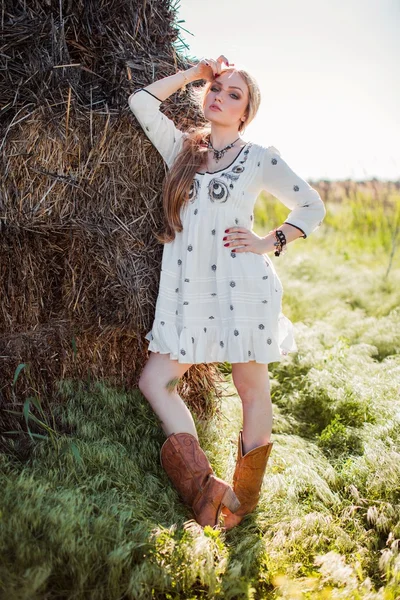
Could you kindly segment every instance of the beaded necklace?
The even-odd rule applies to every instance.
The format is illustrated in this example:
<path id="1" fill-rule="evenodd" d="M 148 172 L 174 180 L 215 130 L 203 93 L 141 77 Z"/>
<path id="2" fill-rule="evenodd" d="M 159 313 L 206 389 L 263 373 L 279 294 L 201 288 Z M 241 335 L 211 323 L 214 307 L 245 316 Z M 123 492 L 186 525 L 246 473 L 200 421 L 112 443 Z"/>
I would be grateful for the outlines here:
<path id="1" fill-rule="evenodd" d="M 240 138 L 238 137 L 236 140 L 221 150 L 216 150 L 213 146 L 211 142 L 211 139 L 209 139 L 207 147 L 209 151 L 213 151 L 214 158 L 217 163 L 224 155 L 227 151 L 229 149 L 233 147 L 234 145 Z"/>

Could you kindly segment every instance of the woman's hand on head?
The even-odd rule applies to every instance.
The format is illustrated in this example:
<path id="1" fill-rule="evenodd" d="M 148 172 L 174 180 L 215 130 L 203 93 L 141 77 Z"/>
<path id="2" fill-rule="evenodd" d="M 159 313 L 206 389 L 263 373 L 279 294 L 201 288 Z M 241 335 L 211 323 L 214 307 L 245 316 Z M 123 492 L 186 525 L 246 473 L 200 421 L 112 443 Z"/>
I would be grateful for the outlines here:
<path id="1" fill-rule="evenodd" d="M 210 81 L 220 74 L 222 70 L 222 64 L 224 63 L 228 66 L 235 66 L 229 63 L 228 59 L 224 55 L 220 55 L 216 60 L 209 58 L 205 58 L 201 59 L 194 68 L 194 73 L 199 79 L 203 79 L 207 81 Z"/>

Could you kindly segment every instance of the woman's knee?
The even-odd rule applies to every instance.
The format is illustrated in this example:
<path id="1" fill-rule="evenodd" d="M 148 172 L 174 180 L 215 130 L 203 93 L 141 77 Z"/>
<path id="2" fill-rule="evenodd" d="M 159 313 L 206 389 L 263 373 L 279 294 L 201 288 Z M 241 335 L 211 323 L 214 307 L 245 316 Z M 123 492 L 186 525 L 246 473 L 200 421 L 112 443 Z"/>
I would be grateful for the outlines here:
<path id="1" fill-rule="evenodd" d="M 191 365 L 185 365 L 175 360 L 171 360 L 169 355 L 151 352 L 148 360 L 141 374 L 138 382 L 138 386 L 141 392 L 145 395 L 152 391 L 166 391 L 171 392 L 176 386 L 180 378 Z"/>
<path id="2" fill-rule="evenodd" d="M 153 365 L 149 359 L 143 369 L 139 378 L 138 385 L 139 389 L 146 397 L 152 389 L 154 391 L 161 387 L 161 376 L 160 371 L 154 363 Z"/>
<path id="3" fill-rule="evenodd" d="M 253 364 L 249 363 L 239 363 L 236 365 L 232 365 L 232 380 L 242 401 L 246 403 L 251 403 L 262 398 L 270 397 L 270 391 L 268 369 L 267 365 L 260 364 L 253 362 Z"/>
<path id="4" fill-rule="evenodd" d="M 152 353 L 151 353 L 140 375 L 138 383 L 138 388 L 145 396 L 149 389 L 150 389 L 150 385 L 155 386 L 157 382 L 156 371 L 156 361 L 152 357 Z"/>

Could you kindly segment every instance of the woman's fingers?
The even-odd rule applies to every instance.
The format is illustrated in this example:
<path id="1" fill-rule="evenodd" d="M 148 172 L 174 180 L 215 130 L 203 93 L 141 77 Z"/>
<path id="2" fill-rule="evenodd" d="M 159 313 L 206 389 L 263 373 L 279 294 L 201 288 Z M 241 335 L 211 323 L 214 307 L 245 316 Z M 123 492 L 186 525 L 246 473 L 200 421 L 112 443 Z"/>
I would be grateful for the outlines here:
<path id="1" fill-rule="evenodd" d="M 211 68 L 214 75 L 215 69 L 215 61 L 212 59 L 202 59 L 202 61 L 201 62 L 207 67 Z"/>
<path id="2" fill-rule="evenodd" d="M 215 77 L 215 74 L 219 72 L 218 69 L 219 65 L 216 60 L 211 59 L 212 61 L 212 65 L 211 65 L 213 70 L 213 74 Z"/>
<path id="3" fill-rule="evenodd" d="M 220 65 L 221 67 L 221 63 L 224 62 L 225 62 L 227 66 L 229 66 L 229 62 L 227 58 L 223 55 L 220 55 L 217 60 L 217 61 Z"/>
<path id="4" fill-rule="evenodd" d="M 211 59 L 204 59 L 204 61 L 206 65 L 211 67 L 213 72 L 213 76 L 218 75 L 221 73 L 222 69 L 222 64 L 225 62 L 226 66 L 230 66 L 229 61 L 225 55 L 220 55 L 217 60 Z"/>
<path id="5" fill-rule="evenodd" d="M 229 64 L 229 62 L 224 55 L 220 55 L 222 56 L 219 56 L 216 62 L 217 75 L 218 74 L 220 74 L 222 70 L 222 63 L 226 63 L 227 67 Z"/>

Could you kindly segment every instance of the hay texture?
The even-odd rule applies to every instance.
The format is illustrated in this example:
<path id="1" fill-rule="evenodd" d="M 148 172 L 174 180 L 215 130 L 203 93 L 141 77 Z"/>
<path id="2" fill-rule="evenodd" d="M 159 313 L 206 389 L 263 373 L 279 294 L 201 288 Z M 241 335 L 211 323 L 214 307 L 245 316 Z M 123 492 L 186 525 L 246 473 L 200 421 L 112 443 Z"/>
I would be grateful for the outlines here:
<path id="1" fill-rule="evenodd" d="M 163 160 L 144 134 L 128 106 L 128 96 L 137 89 L 187 66 L 173 46 L 179 35 L 174 4 L 169 1 L 36 1 L 6 0 L 2 8 L 1 97 L 0 267 L 1 287 L 0 332 L 0 390 L 3 409 L 31 394 L 52 399 L 58 378 L 102 377 L 119 386 L 135 387 L 148 353 L 144 335 L 151 327 L 158 290 L 162 247 L 153 236 L 163 225 L 161 186 L 165 171 Z M 194 365 L 180 383 L 192 408 L 205 416 L 210 409 L 205 400 L 221 378 L 216 365 Z M 188 92 L 184 88 L 166 102 L 162 110 L 183 130 L 200 119 Z M 29 373 L 22 371 L 12 395 L 11 384 L 17 365 L 22 362 L 30 365 Z"/>

